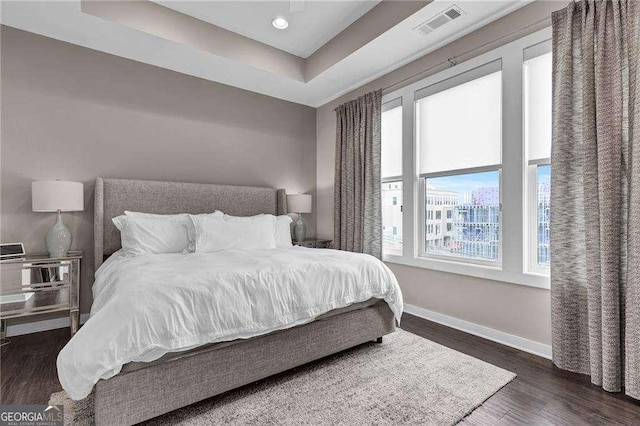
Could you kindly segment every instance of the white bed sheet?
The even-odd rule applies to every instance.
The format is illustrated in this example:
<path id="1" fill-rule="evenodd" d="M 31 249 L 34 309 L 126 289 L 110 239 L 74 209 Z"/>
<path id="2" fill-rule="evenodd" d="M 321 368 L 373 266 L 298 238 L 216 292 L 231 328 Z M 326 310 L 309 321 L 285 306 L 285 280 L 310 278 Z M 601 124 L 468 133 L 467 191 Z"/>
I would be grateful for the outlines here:
<path id="1" fill-rule="evenodd" d="M 90 318 L 58 355 L 57 365 L 60 382 L 72 399 L 85 399 L 100 378 L 106 379 L 119 373 L 122 366 L 130 362 L 151 362 L 169 352 L 181 351 L 210 343 L 249 338 L 313 321 L 316 317 L 329 311 L 373 298 L 385 299 L 399 323 L 403 304 L 401 292 L 395 277 L 385 264 L 371 256 L 334 250 L 295 247 L 287 249 L 255 250 L 236 250 L 212 253 L 188 254 L 153 254 L 127 258 L 117 253 L 110 257 L 97 272 L 93 288 L 94 300 Z"/>

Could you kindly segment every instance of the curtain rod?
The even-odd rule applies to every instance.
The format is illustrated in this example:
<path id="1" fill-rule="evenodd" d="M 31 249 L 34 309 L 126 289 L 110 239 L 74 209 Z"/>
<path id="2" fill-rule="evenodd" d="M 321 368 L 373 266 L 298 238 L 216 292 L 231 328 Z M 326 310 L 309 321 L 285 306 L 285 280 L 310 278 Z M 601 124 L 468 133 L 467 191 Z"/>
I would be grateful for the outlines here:
<path id="1" fill-rule="evenodd" d="M 387 94 L 418 80 L 424 75 L 429 73 L 435 69 L 445 65 L 454 66 L 471 58 L 469 58 L 462 60 L 459 59 L 483 49 L 489 46 L 510 38 L 517 39 L 519 34 L 526 32 L 532 28 L 540 26 L 541 29 L 550 25 L 551 18 L 550 16 L 523 27 L 518 30 L 488 42 L 457 55 L 451 57 L 446 60 L 405 78 L 398 82 L 383 88 L 383 94 Z"/>

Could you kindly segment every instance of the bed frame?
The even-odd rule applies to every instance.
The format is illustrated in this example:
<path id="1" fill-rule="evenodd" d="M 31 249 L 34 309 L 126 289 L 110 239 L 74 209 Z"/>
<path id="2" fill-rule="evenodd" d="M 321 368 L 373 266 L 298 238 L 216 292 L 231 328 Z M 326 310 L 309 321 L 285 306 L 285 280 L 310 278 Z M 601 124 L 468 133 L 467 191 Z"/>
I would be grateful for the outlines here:
<path id="1" fill-rule="evenodd" d="M 97 425 L 128 425 L 143 421 L 335 353 L 381 337 L 395 330 L 394 316 L 386 303 L 380 302 L 362 309 L 348 311 L 303 325 L 230 344 L 220 344 L 150 363 L 142 368 L 123 368 L 120 374 L 106 380 L 100 380 L 95 386 L 95 420 Z M 263 213 L 286 214 L 286 196 L 284 190 L 272 188 L 97 178 L 95 185 L 95 210 L 94 233 L 96 271 L 106 258 L 120 248 L 120 234 L 110 219 L 122 214 L 125 210 L 164 214 L 190 213 L 194 214 L 209 213 L 217 209 L 233 215 L 246 216 Z"/>

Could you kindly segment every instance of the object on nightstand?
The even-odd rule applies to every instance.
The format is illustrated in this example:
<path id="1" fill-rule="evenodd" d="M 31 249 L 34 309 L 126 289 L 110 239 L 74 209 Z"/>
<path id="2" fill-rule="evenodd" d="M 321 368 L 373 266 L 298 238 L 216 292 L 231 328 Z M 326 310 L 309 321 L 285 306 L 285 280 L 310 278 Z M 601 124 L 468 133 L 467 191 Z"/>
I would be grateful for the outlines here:
<path id="1" fill-rule="evenodd" d="M 84 207 L 83 188 L 83 183 L 55 180 L 57 181 L 42 181 L 32 182 L 32 210 L 35 212 L 57 212 L 57 219 L 54 225 L 48 232 L 45 237 L 46 247 L 50 256 L 56 258 L 65 257 L 70 249 L 72 241 L 72 236 L 70 230 L 63 224 L 60 212 L 83 211 Z"/>
<path id="2" fill-rule="evenodd" d="M 310 238 L 303 241 L 295 242 L 294 241 L 294 245 L 303 247 L 312 248 L 330 248 L 332 240 L 326 239 L 322 239 Z"/>
<path id="3" fill-rule="evenodd" d="M 298 219 L 294 226 L 294 237 L 296 242 L 303 242 L 306 237 L 306 227 L 302 219 L 302 213 L 312 213 L 312 196 L 308 194 L 287 194 L 287 210 L 292 213 L 298 213 Z"/>
<path id="4" fill-rule="evenodd" d="M 24 247 L 23 243 L 20 242 L 16 243 L 0 243 L 0 259 L 7 259 L 20 258 L 25 255 Z"/>

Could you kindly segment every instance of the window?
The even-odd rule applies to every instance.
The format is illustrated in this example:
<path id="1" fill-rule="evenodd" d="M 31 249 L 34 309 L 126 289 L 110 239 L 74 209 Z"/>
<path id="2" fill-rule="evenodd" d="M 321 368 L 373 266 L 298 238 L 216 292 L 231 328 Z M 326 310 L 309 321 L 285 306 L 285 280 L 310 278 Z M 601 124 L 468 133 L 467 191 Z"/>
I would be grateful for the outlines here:
<path id="1" fill-rule="evenodd" d="M 452 233 L 445 245 L 442 234 L 426 238 L 424 252 L 428 254 L 491 261 L 498 260 L 499 239 L 500 235 L 499 188 L 499 171 L 486 172 L 430 178 L 426 178 L 426 199 L 440 199 L 444 205 L 454 207 L 456 219 L 451 223 L 447 223 L 447 231 Z"/>
<path id="2" fill-rule="evenodd" d="M 383 255 L 402 255 L 402 190 L 403 186 L 402 181 L 402 106 L 399 99 L 383 105 L 381 129 L 381 150 L 382 202 L 383 242 Z"/>
<path id="3" fill-rule="evenodd" d="M 550 249 L 549 245 L 550 241 L 549 227 L 550 213 L 550 181 L 551 165 L 536 166 L 537 172 L 536 213 L 536 217 L 537 221 L 536 225 L 537 249 L 537 261 L 538 265 L 547 266 L 550 264 Z"/>
<path id="4" fill-rule="evenodd" d="M 382 157 L 383 170 L 387 170 L 395 157 L 396 170 L 383 173 L 383 182 L 395 182 L 403 186 L 398 198 L 399 212 L 405 216 L 397 230 L 401 249 L 392 257 L 383 252 L 386 261 L 418 267 L 549 289 L 549 206 L 551 125 L 551 28 L 546 28 L 449 67 L 439 72 L 383 95 L 383 152 L 391 152 L 388 119 L 390 111 L 397 107 L 396 145 L 402 152 Z M 385 226 L 391 236 L 393 224 L 385 218 Z"/>
<path id="5" fill-rule="evenodd" d="M 426 256 L 442 256 L 486 262 L 499 262 L 500 232 L 501 107 L 501 63 L 497 61 L 480 68 L 419 91 L 416 96 L 424 96 L 416 102 L 416 131 L 420 156 L 420 174 L 425 189 L 424 196 L 426 211 L 435 210 L 435 220 L 442 220 L 444 210 L 448 219 L 453 218 L 453 210 L 457 219 L 448 224 L 446 241 L 440 225 L 436 225 L 435 236 L 426 231 L 421 255 Z"/>
<path id="6" fill-rule="evenodd" d="M 402 251 L 402 210 L 397 201 L 402 199 L 402 182 L 392 181 L 394 182 L 384 182 L 382 185 L 381 199 L 382 211 L 383 235 L 383 253 L 401 255 Z"/>
<path id="7" fill-rule="evenodd" d="M 551 168 L 550 163 L 552 131 L 552 56 L 544 44 L 525 50 L 525 60 L 523 64 L 523 89 L 524 135 L 527 158 L 527 205 L 526 220 L 529 231 L 525 250 L 528 254 L 528 262 L 527 269 L 531 272 L 548 274 L 550 261 L 549 236 L 550 201 L 550 180 Z"/>

